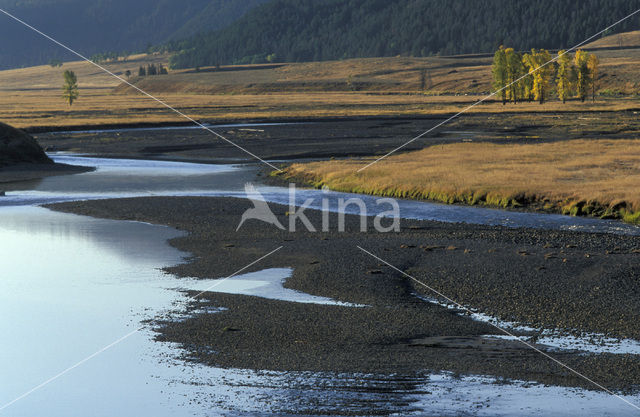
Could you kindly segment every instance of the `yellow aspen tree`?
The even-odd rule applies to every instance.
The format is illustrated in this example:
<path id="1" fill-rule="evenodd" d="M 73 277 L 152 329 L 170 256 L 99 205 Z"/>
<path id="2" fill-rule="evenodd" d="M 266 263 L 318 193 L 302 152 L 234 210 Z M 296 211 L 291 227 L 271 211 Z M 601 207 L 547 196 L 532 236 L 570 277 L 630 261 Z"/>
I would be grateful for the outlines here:
<path id="1" fill-rule="evenodd" d="M 590 75 L 588 65 L 589 54 L 586 52 L 581 50 L 577 50 L 574 59 L 575 70 L 576 72 L 576 91 L 577 97 L 581 99 L 582 102 L 584 102 L 588 93 L 590 82 Z"/>
<path id="2" fill-rule="evenodd" d="M 513 48 L 507 48 L 505 51 L 505 58 L 507 70 L 507 79 L 509 87 L 507 90 L 507 97 L 515 104 L 521 96 L 522 84 L 518 81 L 526 72 L 522 60 L 521 54 L 515 52 Z"/>
<path id="3" fill-rule="evenodd" d="M 528 74 L 524 79 L 523 77 L 522 83 L 523 97 L 524 97 L 530 102 L 534 100 L 533 79 L 532 75 Z"/>
<path id="4" fill-rule="evenodd" d="M 595 96 L 597 88 L 598 68 L 599 64 L 599 60 L 595 54 L 590 54 L 587 60 L 587 66 L 589 73 L 589 77 L 591 82 L 592 96 L 592 101 L 595 102 Z"/>
<path id="5" fill-rule="evenodd" d="M 534 97 L 533 86 L 533 75 L 528 72 L 528 54 L 524 54 L 522 57 L 522 63 L 524 70 L 528 75 L 521 80 L 522 89 L 523 91 L 523 95 L 529 102 L 533 101 Z"/>
<path id="6" fill-rule="evenodd" d="M 566 99 L 570 97 L 572 92 L 573 86 L 574 70 L 571 57 L 567 52 L 561 49 L 558 53 L 557 66 L 558 68 L 556 81 L 558 97 L 562 100 L 563 103 L 566 103 Z"/>
<path id="7" fill-rule="evenodd" d="M 493 79 L 493 86 L 496 91 L 501 89 L 500 94 L 502 101 L 503 105 L 506 104 L 507 98 L 507 92 L 505 88 L 507 84 L 508 75 L 507 74 L 507 67 L 505 51 L 504 47 L 500 45 L 500 48 L 496 51 L 494 55 L 492 69 Z"/>
<path id="8" fill-rule="evenodd" d="M 532 49 L 531 54 L 525 54 L 523 59 L 528 69 L 529 74 L 533 77 L 533 84 L 532 89 L 535 100 L 539 101 L 540 105 L 544 103 L 548 96 L 552 78 L 555 71 L 554 68 L 553 63 L 549 63 L 551 60 L 551 55 L 546 49 L 538 50 Z"/>

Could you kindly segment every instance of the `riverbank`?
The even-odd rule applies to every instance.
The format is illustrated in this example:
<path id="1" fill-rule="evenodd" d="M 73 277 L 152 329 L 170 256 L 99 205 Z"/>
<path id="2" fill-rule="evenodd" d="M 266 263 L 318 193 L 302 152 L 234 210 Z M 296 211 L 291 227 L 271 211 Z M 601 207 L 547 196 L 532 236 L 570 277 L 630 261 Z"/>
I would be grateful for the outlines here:
<path id="1" fill-rule="evenodd" d="M 213 198 L 142 198 L 70 203 L 52 206 L 58 210 L 94 216 L 165 224 L 189 232 L 188 236 L 172 240 L 171 245 L 194 254 L 189 262 L 166 270 L 181 277 L 217 278 L 229 275 L 280 246 L 284 248 L 244 272 L 280 267 L 295 269 L 285 287 L 350 303 L 367 304 L 367 308 L 292 303 L 249 296 L 205 292 L 191 305 L 188 318 L 178 321 L 160 319 L 158 323 L 159 340 L 178 342 L 186 349 L 188 359 L 222 367 L 282 370 L 322 370 L 394 373 L 427 370 L 447 370 L 463 374 L 481 374 L 593 389 L 591 385 L 530 349 L 499 339 L 489 342 L 482 336 L 500 334 L 495 328 L 415 298 L 415 292 L 433 295 L 356 248 L 361 246 L 459 302 L 495 316 L 548 328 L 566 328 L 640 339 L 637 310 L 637 260 L 640 241 L 636 237 L 451 224 L 402 220 L 402 232 L 390 234 L 359 233 L 359 218 L 347 217 L 347 233 L 337 233 L 335 214 L 328 233 L 284 232 L 258 222 L 248 222 L 236 233 L 236 224 L 251 202 L 241 199 Z M 632 391 L 639 383 L 640 361 L 635 355 L 586 355 L 568 351 L 550 352 L 555 357 L 610 388 Z M 270 205 L 283 223 L 287 207 Z M 227 308 L 214 314 L 203 312 L 208 306 Z M 320 222 L 320 212 L 307 212 L 312 222 Z"/>
<path id="2" fill-rule="evenodd" d="M 595 139 L 526 144 L 462 143 L 433 146 L 420 151 L 393 155 L 376 163 L 374 158 L 353 160 L 325 161 L 292 164 L 282 172 L 275 171 L 271 174 L 289 181 L 300 181 L 318 188 L 326 186 L 332 190 L 392 197 L 434 201 L 450 204 L 464 204 L 503 208 L 518 208 L 577 216 L 589 216 L 607 219 L 618 219 L 635 224 L 640 223 L 640 194 L 636 185 L 640 179 L 637 163 L 640 159 L 637 140 L 602 140 Z"/>
<path id="3" fill-rule="evenodd" d="M 56 164 L 50 159 L 37 141 L 30 135 L 24 131 L 0 122 L 0 185 L 0 193 L 13 189 L 12 183 L 39 179 L 48 176 L 85 172 L 91 169 L 61 164 Z"/>

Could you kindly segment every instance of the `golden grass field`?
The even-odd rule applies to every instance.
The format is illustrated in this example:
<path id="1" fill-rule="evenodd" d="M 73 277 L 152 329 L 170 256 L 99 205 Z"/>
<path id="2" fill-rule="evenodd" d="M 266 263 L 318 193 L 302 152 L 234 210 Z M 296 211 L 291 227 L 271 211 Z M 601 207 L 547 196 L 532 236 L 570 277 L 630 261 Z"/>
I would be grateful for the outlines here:
<path id="1" fill-rule="evenodd" d="M 454 113 L 477 101 L 491 90 L 491 55 L 417 58 L 403 57 L 352 59 L 339 61 L 229 67 L 173 71 L 166 75 L 139 78 L 136 74 L 139 66 L 151 63 L 168 63 L 169 55 L 133 55 L 126 60 L 104 64 L 107 69 L 122 77 L 127 69 L 134 73 L 129 81 L 196 119 L 210 121 L 225 120 L 373 116 L 413 116 Z M 18 127 L 93 125 L 121 123 L 153 123 L 185 121 L 181 117 L 86 62 L 69 62 L 59 69 L 46 66 L 0 71 L 0 120 Z M 526 103 L 505 106 L 492 100 L 472 108 L 471 113 L 587 111 L 598 110 L 625 110 L 639 108 L 636 96 L 640 91 L 640 76 L 637 69 L 640 58 L 640 49 L 598 51 L 601 63 L 600 91 L 608 93 L 593 103 L 570 102 L 564 105 L 555 100 L 544 104 Z M 61 97 L 62 72 L 69 68 L 78 74 L 80 99 L 70 108 Z M 617 35 L 596 42 L 616 43 Z M 421 88 L 422 71 L 426 71 L 425 90 Z M 625 45 L 635 42 L 633 36 L 629 35 Z M 634 96 L 614 97 L 618 92 Z"/>
<path id="2" fill-rule="evenodd" d="M 337 160 L 295 164 L 288 167 L 283 175 L 289 178 L 296 178 L 319 187 L 325 185 L 334 190 L 403 198 L 426 199 L 452 204 L 457 203 L 498 207 L 517 207 L 526 206 L 573 215 L 588 215 L 609 218 L 619 218 L 632 223 L 639 223 L 640 217 L 640 140 L 574 140 L 549 143 L 523 144 L 461 143 L 434 146 L 418 151 L 391 156 L 359 172 L 370 160 Z"/>
<path id="3" fill-rule="evenodd" d="M 634 47 L 640 44 L 640 31 L 636 30 L 637 31 L 633 31 L 607 36 L 597 40 L 590 43 L 587 46 L 591 48 L 608 48 L 612 47 L 616 48 L 625 47 Z"/>

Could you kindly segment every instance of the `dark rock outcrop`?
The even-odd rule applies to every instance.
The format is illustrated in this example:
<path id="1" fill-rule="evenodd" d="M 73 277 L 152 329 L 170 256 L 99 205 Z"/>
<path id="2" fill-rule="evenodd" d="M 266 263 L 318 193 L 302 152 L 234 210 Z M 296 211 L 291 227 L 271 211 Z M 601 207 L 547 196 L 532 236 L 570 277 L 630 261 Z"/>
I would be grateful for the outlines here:
<path id="1" fill-rule="evenodd" d="M 36 164 L 53 164 L 53 161 L 46 155 L 44 151 L 33 137 L 21 130 L 0 122 L 0 167 L 4 167 L 19 164 L 29 163 Z"/>

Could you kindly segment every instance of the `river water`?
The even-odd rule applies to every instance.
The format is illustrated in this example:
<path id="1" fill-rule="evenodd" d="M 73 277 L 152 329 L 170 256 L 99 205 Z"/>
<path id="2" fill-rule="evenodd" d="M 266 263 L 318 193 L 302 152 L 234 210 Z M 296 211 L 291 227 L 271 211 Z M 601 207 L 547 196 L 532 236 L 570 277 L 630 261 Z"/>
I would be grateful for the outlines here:
<path id="1" fill-rule="evenodd" d="M 538 385 L 520 381 L 501 386 L 491 377 L 474 376 L 454 377 L 446 373 L 417 375 L 375 375 L 227 370 L 182 363 L 178 346 L 153 341 L 153 333 L 140 325 L 143 320 L 179 312 L 187 300 L 180 289 L 204 290 L 220 281 L 178 279 L 161 271 L 162 267 L 177 264 L 186 256 L 168 245 L 166 241 L 181 234 L 170 228 L 141 223 L 106 220 L 52 212 L 37 205 L 45 203 L 86 199 L 159 195 L 192 195 L 245 197 L 243 189 L 246 178 L 251 178 L 251 167 L 87 158 L 70 155 L 55 155 L 57 161 L 97 167 L 97 171 L 70 176 L 53 177 L 32 183 L 0 199 L 0 416 L 12 417 L 149 416 L 285 415 L 339 412 L 352 415 L 370 415 L 383 410 L 400 415 L 585 415 L 632 415 L 638 411 L 607 393 Z M 638 234 L 638 228 L 616 222 L 450 206 L 402 200 L 401 215 L 407 217 L 511 226 L 524 226 L 617 233 Z M 281 288 L 291 271 L 284 264 L 282 268 L 238 276 L 220 286 L 219 291 L 243 293 L 298 302 L 319 302 L 330 305 L 334 301 Z M 297 190 L 298 204 L 310 197 L 329 198 L 331 210 L 337 210 L 337 199 L 350 195 L 312 190 Z M 276 187 L 259 187 L 267 201 L 288 203 L 288 189 Z M 60 376 L 65 370 L 122 338 L 120 342 Z M 370 215 L 380 210 L 371 196 L 365 198 Z M 626 398 L 638 402 L 639 396 Z M 320 209 L 320 201 L 311 204 Z"/>
<path id="2" fill-rule="evenodd" d="M 9 192 L 0 202 L 0 206 L 17 205 L 31 205 L 80 200 L 126 197 L 161 196 L 218 196 L 246 198 L 244 187 L 247 178 L 253 178 L 254 166 L 216 165 L 158 161 L 94 158 L 71 155 L 52 155 L 56 162 L 85 166 L 98 167 L 96 171 L 78 175 L 47 178 L 22 191 Z M 402 217 L 406 218 L 504 226 L 509 227 L 524 227 L 592 232 L 640 235 L 640 227 L 626 224 L 616 221 L 548 214 L 531 213 L 441 204 L 408 200 L 398 200 Z M 377 205 L 378 197 L 305 189 L 297 189 L 294 196 L 295 204 L 300 206 L 309 199 L 313 199 L 307 207 L 322 210 L 323 200 L 327 200 L 329 210 L 337 212 L 339 199 L 359 198 L 366 204 L 367 214 L 372 216 L 390 209 L 388 205 Z M 282 187 L 258 186 L 259 191 L 267 202 L 289 204 L 292 197 L 289 189 Z M 359 208 L 353 205 L 346 208 L 346 213 L 359 214 Z"/>

